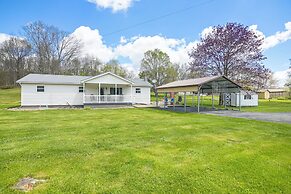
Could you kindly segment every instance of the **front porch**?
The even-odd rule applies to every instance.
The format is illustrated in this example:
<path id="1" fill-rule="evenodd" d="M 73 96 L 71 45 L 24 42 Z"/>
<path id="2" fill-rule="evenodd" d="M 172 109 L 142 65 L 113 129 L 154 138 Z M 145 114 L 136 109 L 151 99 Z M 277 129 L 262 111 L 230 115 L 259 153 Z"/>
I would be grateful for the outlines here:
<path id="1" fill-rule="evenodd" d="M 131 104 L 133 103 L 132 88 L 132 84 L 128 85 L 129 84 L 116 84 L 88 83 L 84 83 L 83 86 L 83 104 L 86 105 L 109 105 L 113 104 L 117 105 L 128 104 L 126 105 Z"/>

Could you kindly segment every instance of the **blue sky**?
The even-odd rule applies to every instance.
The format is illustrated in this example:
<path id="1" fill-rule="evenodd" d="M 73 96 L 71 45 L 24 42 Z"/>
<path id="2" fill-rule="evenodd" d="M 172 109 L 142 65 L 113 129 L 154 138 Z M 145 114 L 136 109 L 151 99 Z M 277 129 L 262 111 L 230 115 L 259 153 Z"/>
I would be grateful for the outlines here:
<path id="1" fill-rule="evenodd" d="M 0 6 L 1 10 L 0 15 L 1 20 L 0 25 L 0 32 L 3 38 L 6 34 L 15 35 L 19 35 L 21 29 L 26 23 L 39 20 L 56 26 L 83 39 L 89 45 L 84 49 L 84 53 L 96 56 L 106 61 L 112 58 L 119 58 L 129 69 L 138 70 L 138 62 L 142 56 L 142 52 L 156 46 L 169 53 L 174 62 L 185 61 L 186 54 L 189 49 L 199 39 L 202 31 L 208 27 L 229 22 L 238 22 L 249 26 L 253 26 L 258 32 L 263 34 L 268 39 L 268 43 L 264 52 L 268 59 L 263 63 L 280 77 L 285 73 L 289 65 L 288 59 L 291 58 L 291 23 L 286 26 L 284 25 L 291 21 L 291 0 L 285 0 L 168 0 L 55 0 L 0 0 Z M 150 19 L 159 17 L 168 13 L 177 11 L 186 8 L 190 8 L 186 10 L 136 27 L 131 27 L 142 22 Z M 129 27 L 130 29 L 118 32 L 115 31 Z M 117 33 L 110 34 L 112 31 Z M 182 49 L 186 46 L 188 49 Z"/>

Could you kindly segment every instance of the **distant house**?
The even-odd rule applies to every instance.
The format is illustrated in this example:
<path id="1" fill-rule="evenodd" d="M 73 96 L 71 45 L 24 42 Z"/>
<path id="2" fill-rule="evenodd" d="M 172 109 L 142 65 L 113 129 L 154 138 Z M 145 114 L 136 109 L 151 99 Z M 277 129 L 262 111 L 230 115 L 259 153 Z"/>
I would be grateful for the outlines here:
<path id="1" fill-rule="evenodd" d="M 259 99 L 270 99 L 274 98 L 283 97 L 287 95 L 288 93 L 288 91 L 286 89 L 282 88 L 275 88 L 271 89 L 271 88 L 269 89 L 264 89 L 260 90 L 257 92 Z"/>
<path id="2" fill-rule="evenodd" d="M 141 79 L 137 79 L 129 80 L 109 72 L 95 76 L 77 76 L 59 75 L 37 74 L 30 74 L 16 81 L 21 85 L 21 106 L 81 106 L 92 105 L 96 106 L 100 105 L 135 104 L 150 104 L 150 92 L 151 84 Z"/>

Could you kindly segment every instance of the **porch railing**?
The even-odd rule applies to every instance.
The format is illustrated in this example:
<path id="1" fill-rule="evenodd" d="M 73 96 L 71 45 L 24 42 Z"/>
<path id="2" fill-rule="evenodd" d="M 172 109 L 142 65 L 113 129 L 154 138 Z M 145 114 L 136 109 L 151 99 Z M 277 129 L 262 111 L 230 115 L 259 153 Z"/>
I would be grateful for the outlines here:
<path id="1" fill-rule="evenodd" d="M 101 103 L 132 103 L 132 99 L 130 95 L 84 95 L 84 103 L 90 104 Z"/>

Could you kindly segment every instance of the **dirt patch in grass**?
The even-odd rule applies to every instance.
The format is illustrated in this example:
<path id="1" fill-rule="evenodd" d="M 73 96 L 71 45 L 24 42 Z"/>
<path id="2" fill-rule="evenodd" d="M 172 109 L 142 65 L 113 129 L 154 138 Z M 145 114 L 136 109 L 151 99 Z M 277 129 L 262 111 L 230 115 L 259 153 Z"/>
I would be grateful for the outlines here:
<path id="1" fill-rule="evenodd" d="M 20 179 L 18 183 L 17 182 L 15 186 L 13 186 L 13 190 L 14 189 L 26 192 L 33 190 L 35 186 L 37 186 L 39 184 L 46 182 L 46 180 L 42 179 L 37 179 L 29 177 L 25 177 L 25 178 Z"/>

